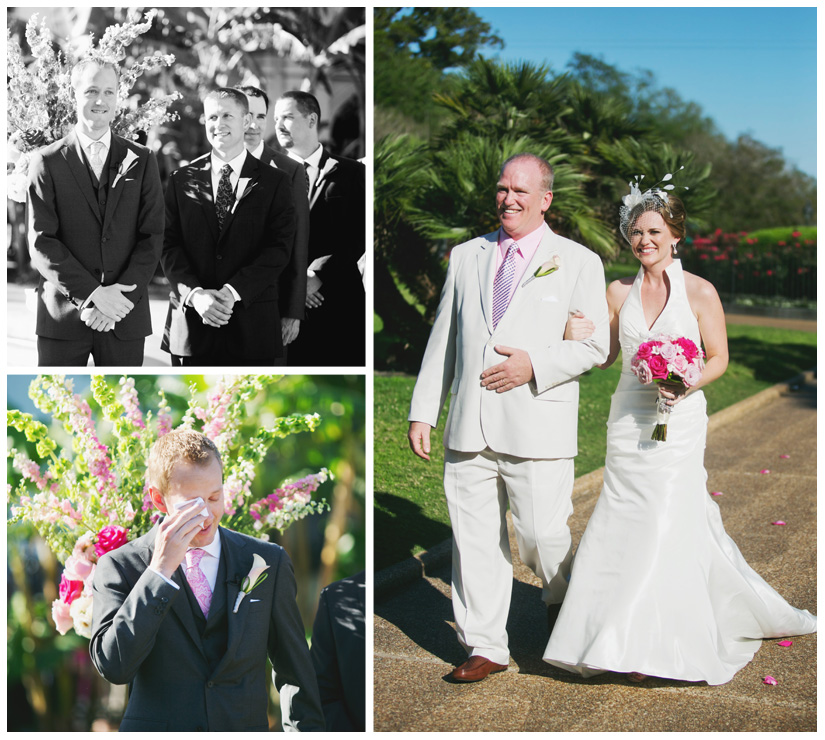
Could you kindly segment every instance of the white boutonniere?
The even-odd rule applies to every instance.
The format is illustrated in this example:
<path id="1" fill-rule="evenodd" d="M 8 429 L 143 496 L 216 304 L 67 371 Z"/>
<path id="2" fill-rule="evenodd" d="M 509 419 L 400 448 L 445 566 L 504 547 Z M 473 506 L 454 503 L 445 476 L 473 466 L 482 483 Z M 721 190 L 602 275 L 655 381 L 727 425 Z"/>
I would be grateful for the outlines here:
<path id="1" fill-rule="evenodd" d="M 112 184 L 112 188 L 116 187 L 117 184 L 121 178 L 125 176 L 138 160 L 138 156 L 130 149 L 128 149 L 125 157 L 121 162 L 114 180 Z"/>
<path id="2" fill-rule="evenodd" d="M 337 165 L 337 161 L 331 157 L 326 160 L 324 167 L 319 174 L 316 180 L 316 188 L 320 185 L 328 174 L 334 170 Z"/>
<path id="3" fill-rule="evenodd" d="M 558 255 L 554 255 L 552 258 L 541 265 L 537 269 L 522 285 L 523 288 L 530 283 L 533 279 L 547 276 L 560 269 L 560 259 Z"/>
<path id="4" fill-rule="evenodd" d="M 241 196 L 235 200 L 231 210 L 233 214 L 240 201 L 244 199 L 253 189 L 255 185 L 249 186 L 250 178 L 246 178 L 240 177 L 238 183 L 236 192 L 240 192 Z"/>
<path id="5" fill-rule="evenodd" d="M 242 583 L 234 605 L 233 613 L 237 613 L 240 605 L 244 597 L 260 584 L 267 576 L 265 572 L 270 566 L 266 564 L 263 558 L 257 553 L 253 555 L 253 562 L 252 567 Z"/>

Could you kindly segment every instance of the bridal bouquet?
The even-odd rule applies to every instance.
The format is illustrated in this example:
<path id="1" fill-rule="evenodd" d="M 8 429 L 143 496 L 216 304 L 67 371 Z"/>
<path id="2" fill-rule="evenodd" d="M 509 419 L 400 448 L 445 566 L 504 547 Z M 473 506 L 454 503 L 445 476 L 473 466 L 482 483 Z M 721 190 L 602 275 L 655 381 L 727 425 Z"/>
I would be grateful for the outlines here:
<path id="1" fill-rule="evenodd" d="M 52 617 L 61 635 L 73 628 L 80 636 L 91 637 L 92 586 L 95 567 L 100 556 L 148 532 L 161 515 L 152 506 L 144 480 L 146 458 L 155 440 L 173 429 L 172 414 L 162 390 L 155 413 L 141 409 L 133 378 L 123 377 L 114 388 L 104 376 L 92 376 L 91 389 L 102 419 L 95 420 L 90 403 L 72 391 L 72 382 L 61 376 L 40 376 L 32 382 L 29 394 L 38 408 L 63 424 L 73 442 L 62 449 L 45 424 L 18 410 L 7 411 L 7 425 L 25 434 L 27 442 L 34 445 L 36 460 L 11 447 L 8 453 L 18 485 L 9 485 L 10 524 L 25 520 L 33 524 L 64 567 L 57 598 L 52 604 Z M 196 428 L 215 442 L 224 464 L 225 527 L 267 540 L 269 531 L 284 530 L 297 520 L 330 508 L 325 501 L 312 501 L 311 496 L 332 474 L 324 468 L 297 481 L 288 480 L 267 496 L 253 495 L 251 488 L 257 469 L 274 441 L 294 433 L 315 430 L 320 422 L 319 414 L 298 414 L 270 419 L 249 440 L 242 442 L 240 429 L 247 407 L 267 386 L 278 381 L 280 376 L 232 376 L 223 378 L 207 392 L 205 404 L 194 384 L 190 389 L 190 401 L 179 428 Z M 112 428 L 106 436 L 98 428 L 98 420 Z"/>
<path id="2" fill-rule="evenodd" d="M 693 387 L 698 383 L 705 365 L 703 352 L 691 339 L 665 334 L 661 334 L 641 344 L 631 362 L 631 370 L 643 385 L 653 382 L 660 384 L 680 384 L 686 388 Z M 667 441 L 667 421 L 672 408 L 659 393 L 657 400 L 657 421 L 651 439 L 658 441 Z"/>

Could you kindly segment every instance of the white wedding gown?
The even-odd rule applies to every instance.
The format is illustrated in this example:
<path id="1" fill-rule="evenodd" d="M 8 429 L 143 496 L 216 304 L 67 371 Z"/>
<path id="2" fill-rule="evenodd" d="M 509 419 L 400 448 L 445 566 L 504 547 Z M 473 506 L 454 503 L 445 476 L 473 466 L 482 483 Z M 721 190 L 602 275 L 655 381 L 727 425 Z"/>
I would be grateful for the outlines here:
<path id="1" fill-rule="evenodd" d="M 671 286 L 668 304 L 648 331 L 641 300 L 641 268 L 620 312 L 620 339 L 623 357 L 622 373 L 609 413 L 604 486 L 575 556 L 569 587 L 543 658 L 549 663 L 587 677 L 604 671 L 635 672 L 666 678 L 723 684 L 750 661 L 764 638 L 815 633 L 817 617 L 792 607 L 749 566 L 723 527 L 719 507 L 707 493 L 704 462 L 707 422 L 705 397 L 699 390 L 679 402 L 670 414 L 666 442 L 650 441 L 655 421 L 656 385 L 643 386 L 630 370 L 630 362 L 640 343 L 662 332 L 689 337 L 700 347 L 699 327 L 687 299 L 680 261 L 666 268 Z"/>

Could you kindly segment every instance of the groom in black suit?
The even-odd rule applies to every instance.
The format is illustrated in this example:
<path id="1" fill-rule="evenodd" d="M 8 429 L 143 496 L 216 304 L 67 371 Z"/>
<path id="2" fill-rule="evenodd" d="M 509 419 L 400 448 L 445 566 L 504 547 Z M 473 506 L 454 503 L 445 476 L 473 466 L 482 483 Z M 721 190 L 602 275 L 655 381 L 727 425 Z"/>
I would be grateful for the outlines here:
<path id="1" fill-rule="evenodd" d="M 290 178 L 296 214 L 296 227 L 291 259 L 281 275 L 279 282 L 282 341 L 284 348 L 284 359 L 275 364 L 286 365 L 287 346 L 296 339 L 299 333 L 301 322 L 305 317 L 305 306 L 307 279 L 309 224 L 308 182 L 305 170 L 297 161 L 267 145 L 263 139 L 269 106 L 268 96 L 256 86 L 246 85 L 237 87 L 247 96 L 250 112 L 250 124 L 245 133 L 245 144 L 248 152 L 262 162 L 282 171 Z"/>
<path id="2" fill-rule="evenodd" d="M 172 289 L 162 347 L 173 356 L 173 365 L 273 365 L 283 354 L 279 301 L 279 278 L 290 261 L 294 237 L 295 211 L 290 180 L 284 172 L 263 164 L 245 150 L 244 135 L 250 121 L 247 98 L 241 91 L 223 87 L 209 93 L 204 100 L 205 129 L 212 151 L 173 173 L 166 192 L 166 226 L 161 264 Z"/>
<path id="3" fill-rule="evenodd" d="M 118 71 L 114 65 L 86 59 L 75 66 L 70 76 L 75 98 L 77 123 L 72 133 L 35 154 L 30 164 L 29 209 L 31 261 L 41 276 L 37 291 L 37 332 L 38 365 L 86 366 L 90 354 L 96 366 L 117 365 L 142 366 L 145 337 L 152 333 L 147 287 L 160 259 L 164 225 L 163 196 L 156 158 L 147 148 L 113 134 L 110 125 L 117 111 Z"/>
<path id="4" fill-rule="evenodd" d="M 179 429 L 160 438 L 154 445 L 147 464 L 147 483 L 154 506 L 167 516 L 147 534 L 101 556 L 94 575 L 93 619 L 90 652 L 96 668 L 110 683 L 130 685 L 129 702 L 119 729 L 123 731 L 268 731 L 267 706 L 268 685 L 266 659 L 271 659 L 274 682 L 279 691 L 283 728 L 295 731 L 316 731 L 325 729 L 318 690 L 302 622 L 295 601 L 296 585 L 289 557 L 281 547 L 219 527 L 224 508 L 222 465 L 215 443 L 196 431 Z M 257 560 L 267 566 L 264 579 L 238 602 L 242 583 Z"/>

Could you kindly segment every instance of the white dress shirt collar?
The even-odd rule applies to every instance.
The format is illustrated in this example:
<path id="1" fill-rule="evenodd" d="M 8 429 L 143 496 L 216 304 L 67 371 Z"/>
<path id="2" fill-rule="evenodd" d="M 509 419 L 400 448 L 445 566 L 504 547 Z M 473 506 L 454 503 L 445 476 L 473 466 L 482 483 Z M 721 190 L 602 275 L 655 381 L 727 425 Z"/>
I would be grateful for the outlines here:
<path id="1" fill-rule="evenodd" d="M 232 173 L 233 181 L 236 182 L 240 174 L 248 152 L 245 148 L 234 158 L 227 162 L 222 160 L 216 156 L 214 152 L 211 153 L 211 169 L 213 176 L 217 175 L 219 179 L 223 165 L 229 164 L 233 171 Z"/>
<path id="2" fill-rule="evenodd" d="M 106 132 L 98 139 L 92 139 L 80 130 L 79 126 L 75 126 L 75 131 L 81 146 L 88 156 L 91 154 L 90 149 L 90 145 L 96 141 L 98 141 L 104 144 L 104 150 L 101 157 L 104 160 L 111 146 L 112 133 L 110 128 L 107 128 Z"/>
<path id="3" fill-rule="evenodd" d="M 251 155 L 257 159 L 261 159 L 263 153 L 264 143 L 262 139 L 257 146 L 253 150 L 248 150 Z"/>

